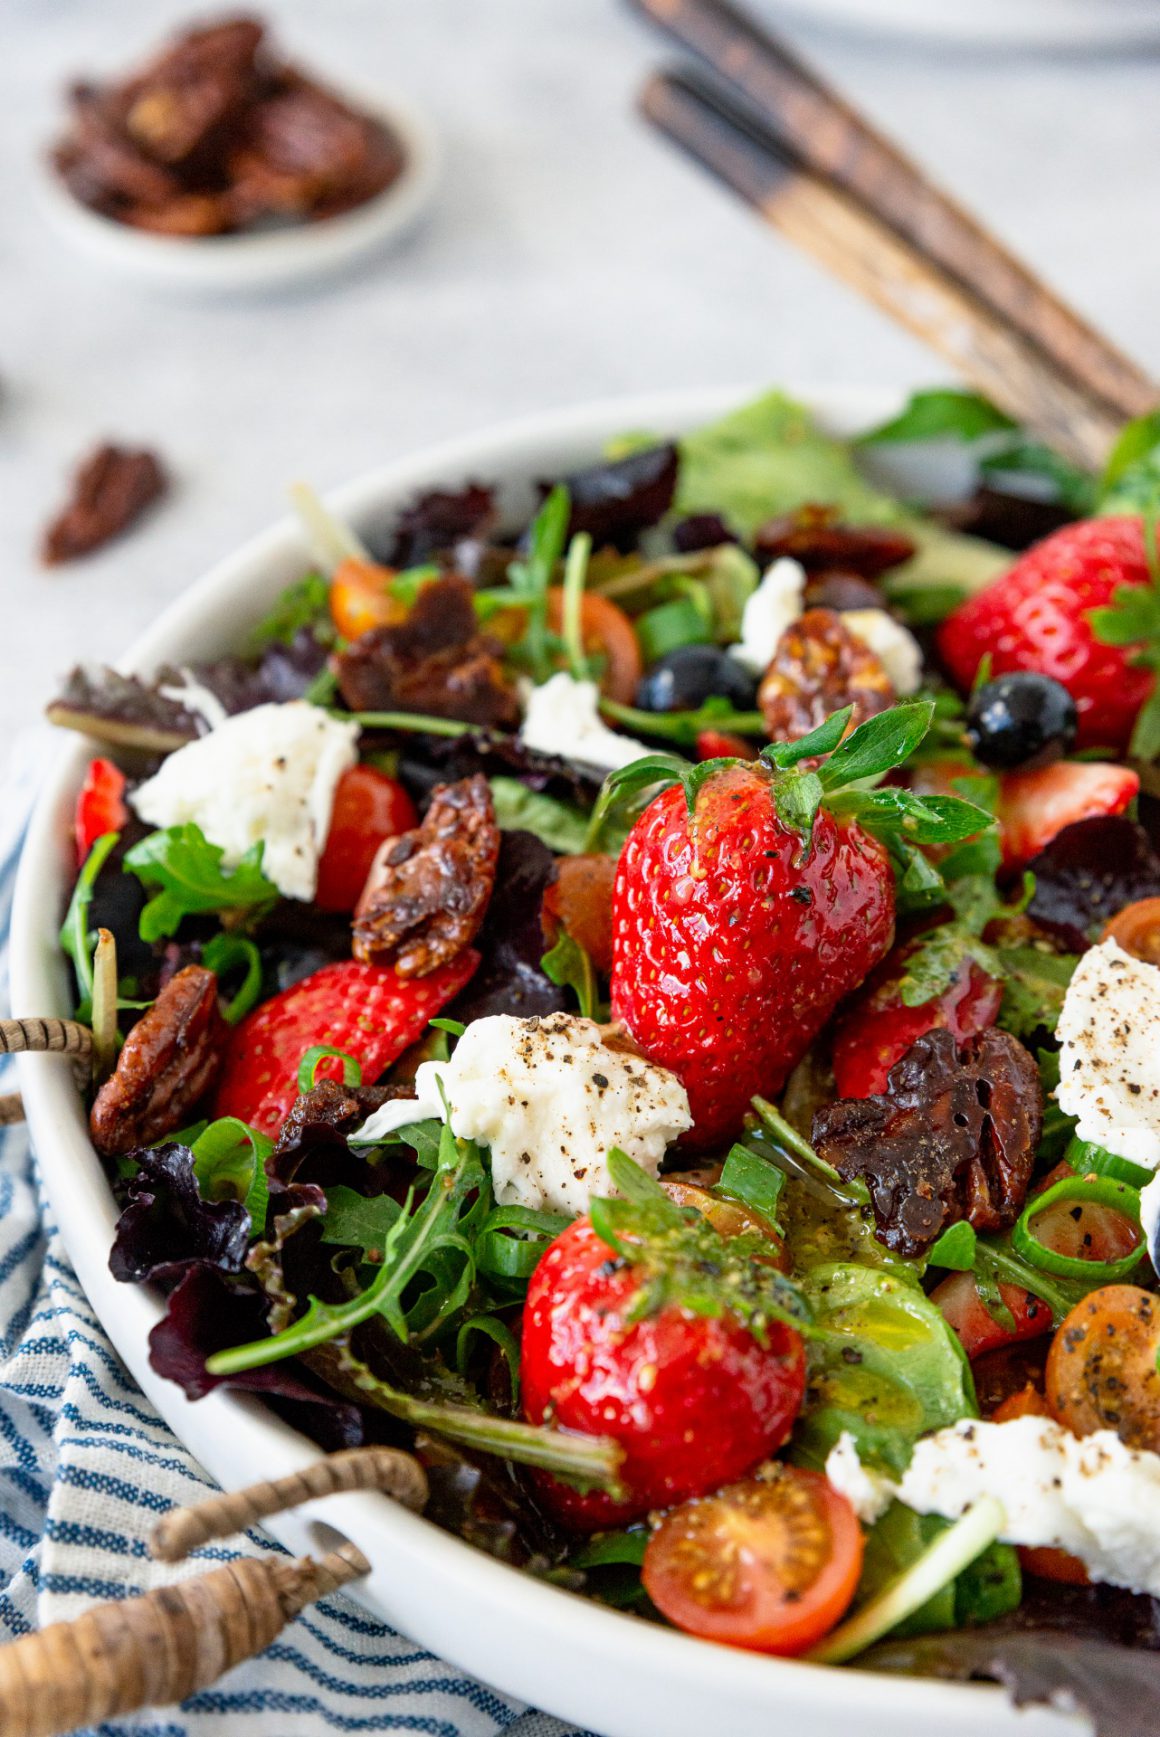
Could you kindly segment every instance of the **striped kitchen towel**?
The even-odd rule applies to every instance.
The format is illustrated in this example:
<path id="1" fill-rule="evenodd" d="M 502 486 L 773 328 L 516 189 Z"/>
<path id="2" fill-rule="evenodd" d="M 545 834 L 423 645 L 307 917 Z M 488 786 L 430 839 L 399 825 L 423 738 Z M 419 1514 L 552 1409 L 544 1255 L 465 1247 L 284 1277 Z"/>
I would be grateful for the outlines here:
<path id="1" fill-rule="evenodd" d="M 169 1430 L 122 1366 L 79 1286 L 44 1200 L 25 1132 L 18 1125 L 0 1132 L 0 1641 L 52 1621 L 75 1616 L 91 1602 L 146 1590 L 182 1572 L 153 1563 L 146 1539 L 159 1513 L 204 1497 L 213 1482 Z M 347 1597 L 337 1594 L 304 1613 L 260 1659 L 244 1665 L 179 1708 L 147 1713 L 100 1727 L 100 1737 L 245 1737 L 315 1737 L 322 1733 L 414 1732 L 440 1737 L 579 1737 L 569 1728 L 484 1686 L 372 1619 Z M 41 743 L 34 737 L 13 756 L 20 773 L 6 782 L 0 843 L 0 1003 L 7 1010 L 7 937 L 22 821 L 44 762 Z M 241 1553 L 264 1554 L 280 1548 L 257 1532 L 235 1545 L 205 1547 L 184 1573 Z M 0 1071 L 0 1091 L 14 1090 L 10 1059 Z"/>

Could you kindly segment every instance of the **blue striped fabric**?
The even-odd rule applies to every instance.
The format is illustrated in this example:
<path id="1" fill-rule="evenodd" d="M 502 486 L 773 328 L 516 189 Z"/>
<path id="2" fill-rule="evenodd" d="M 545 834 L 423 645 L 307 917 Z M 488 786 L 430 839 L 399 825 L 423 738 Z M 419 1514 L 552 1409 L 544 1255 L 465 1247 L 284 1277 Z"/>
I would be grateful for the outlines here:
<path id="1" fill-rule="evenodd" d="M 80 1289 L 38 1186 L 35 1164 L 21 1127 L 0 1133 L 0 1638 L 14 1638 L 50 1621 L 76 1616 L 93 1600 L 129 1595 L 242 1553 L 263 1554 L 280 1548 L 256 1532 L 236 1547 L 209 1546 L 185 1569 L 161 1568 L 148 1557 L 146 1539 L 159 1513 L 204 1496 L 212 1482 L 163 1423 L 119 1361 Z M 570 1727 L 526 1709 L 417 1647 L 338 1594 L 308 1611 L 263 1655 L 177 1709 L 142 1714 L 100 1727 L 100 1737 L 314 1736 L 323 1733 L 416 1732 L 432 1737 L 579 1737 Z M 7 1008 L 7 938 L 19 828 L 11 824 L 24 810 L 25 792 L 10 786 L 2 808 L 8 823 L 0 843 L 0 1004 Z M 0 1069 L 0 1092 L 14 1089 L 9 1064 Z M 20 756 L 27 769 L 39 757 Z"/>

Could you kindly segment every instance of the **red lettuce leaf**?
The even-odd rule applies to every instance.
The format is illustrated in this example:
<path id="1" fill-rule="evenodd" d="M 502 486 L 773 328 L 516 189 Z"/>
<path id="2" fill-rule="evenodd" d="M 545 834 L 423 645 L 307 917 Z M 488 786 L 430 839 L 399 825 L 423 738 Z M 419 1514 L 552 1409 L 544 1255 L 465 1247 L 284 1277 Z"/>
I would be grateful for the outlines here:
<path id="1" fill-rule="evenodd" d="M 194 1173 L 193 1152 L 186 1146 L 172 1142 L 129 1154 L 139 1167 L 125 1189 L 126 1204 L 117 1223 L 109 1264 L 115 1279 L 129 1283 L 172 1281 L 194 1262 L 233 1274 L 242 1270 L 250 1228 L 249 1216 L 242 1204 L 232 1201 L 206 1202 L 200 1195 Z"/>

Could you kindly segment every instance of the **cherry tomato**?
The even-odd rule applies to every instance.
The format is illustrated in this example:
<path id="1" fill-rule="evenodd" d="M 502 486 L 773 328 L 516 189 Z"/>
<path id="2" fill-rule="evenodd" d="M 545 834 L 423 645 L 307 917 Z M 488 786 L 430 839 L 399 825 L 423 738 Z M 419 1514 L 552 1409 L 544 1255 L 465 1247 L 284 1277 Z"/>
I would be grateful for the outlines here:
<path id="1" fill-rule="evenodd" d="M 389 587 L 395 574 L 393 569 L 356 558 L 348 558 L 340 563 L 332 577 L 329 595 L 330 611 L 336 630 L 348 640 L 354 640 L 373 628 L 398 624 L 406 617 L 406 606 L 391 594 Z"/>
<path id="2" fill-rule="evenodd" d="M 1091 1584 L 1086 1568 L 1079 1559 L 1058 1548 L 1049 1546 L 1022 1546 L 1017 1549 L 1023 1570 L 1036 1577 L 1060 1583 L 1081 1586 Z M 1050 1418 L 1051 1411 L 1043 1394 L 1030 1381 L 1022 1390 L 1009 1396 L 991 1415 L 991 1421 L 1000 1423 L 1027 1416 Z"/>
<path id="3" fill-rule="evenodd" d="M 343 773 L 336 788 L 330 827 L 320 861 L 315 902 L 320 910 L 343 912 L 354 910 L 376 853 L 383 840 L 415 827 L 418 820 L 413 802 L 401 784 L 370 766 L 358 765 Z"/>
<path id="4" fill-rule="evenodd" d="M 121 831 L 128 819 L 128 811 L 124 799 L 126 777 L 115 764 L 105 758 L 95 758 L 89 764 L 82 787 L 77 799 L 74 820 L 74 829 L 78 866 L 83 865 L 97 838 L 108 832 Z"/>
<path id="5" fill-rule="evenodd" d="M 712 1193 L 709 1187 L 700 1185 L 683 1174 L 661 1178 L 661 1183 L 669 1197 L 679 1205 L 692 1208 L 702 1214 L 722 1236 L 727 1238 L 744 1235 L 760 1237 L 769 1244 L 769 1253 L 760 1257 L 783 1272 L 791 1271 L 792 1262 L 782 1238 L 768 1220 L 745 1204 Z"/>
<path id="6" fill-rule="evenodd" d="M 608 976 L 612 965 L 612 894 L 616 871 L 616 859 L 601 853 L 558 858 L 556 880 L 544 894 L 543 911 L 546 932 L 554 938 L 561 928 L 587 952 L 598 972 Z"/>
<path id="7" fill-rule="evenodd" d="M 641 1578 L 652 1601 L 669 1620 L 688 1633 L 744 1649 L 789 1656 L 803 1653 L 836 1625 L 850 1605 L 860 1577 L 864 1537 L 851 1504 L 818 1473 L 774 1463 L 760 1475 L 681 1506 L 663 1520 L 646 1547 Z"/>
<path id="8" fill-rule="evenodd" d="M 1160 966 L 1160 896 L 1138 900 L 1125 907 L 1107 922 L 1102 933 L 1101 940 L 1115 940 L 1125 951 L 1146 962 Z"/>
<path id="9" fill-rule="evenodd" d="M 585 652 L 603 658 L 603 668 L 599 678 L 600 690 L 609 698 L 624 704 L 632 704 L 643 669 L 639 646 L 631 620 L 615 603 L 597 593 L 585 592 L 582 597 L 580 624 L 582 642 Z M 558 634 L 563 630 L 563 587 L 552 587 L 548 593 L 547 621 L 549 629 Z"/>
<path id="10" fill-rule="evenodd" d="M 939 1308 L 959 1338 L 969 1359 L 1020 1340 L 1033 1338 L 1051 1331 L 1052 1315 L 1047 1305 L 1017 1285 L 1001 1283 L 999 1289 L 1001 1297 L 1014 1318 L 1015 1328 L 1013 1332 L 991 1315 L 978 1293 L 974 1275 L 969 1272 L 958 1272 L 942 1281 L 931 1294 L 931 1299 Z"/>
<path id="11" fill-rule="evenodd" d="M 1059 1422 L 1081 1437 L 1104 1427 L 1115 1431 L 1129 1447 L 1160 1452 L 1160 1373 L 1157 1369 L 1157 1353 L 1160 1348 L 1160 1298 L 1136 1286 L 1123 1284 L 1101 1287 L 1082 1300 L 1066 1317 L 1054 1337 L 1046 1365 L 1046 1394 L 1052 1412 Z"/>
<path id="12" fill-rule="evenodd" d="M 562 1231 L 541 1257 L 528 1287 L 521 1343 L 521 1394 L 526 1420 L 617 1439 L 624 1453 L 620 1474 L 625 1496 L 619 1502 L 602 1491 L 581 1492 L 543 1473 L 536 1477 L 541 1497 L 563 1523 L 580 1531 L 608 1527 L 704 1492 L 743 1475 L 784 1443 L 800 1408 L 805 1382 L 805 1359 L 800 1334 L 779 1322 L 769 1322 L 762 1344 L 733 1315 L 699 1316 L 672 1302 L 635 1320 L 642 1283 L 641 1268 L 615 1259 L 586 1216 Z"/>

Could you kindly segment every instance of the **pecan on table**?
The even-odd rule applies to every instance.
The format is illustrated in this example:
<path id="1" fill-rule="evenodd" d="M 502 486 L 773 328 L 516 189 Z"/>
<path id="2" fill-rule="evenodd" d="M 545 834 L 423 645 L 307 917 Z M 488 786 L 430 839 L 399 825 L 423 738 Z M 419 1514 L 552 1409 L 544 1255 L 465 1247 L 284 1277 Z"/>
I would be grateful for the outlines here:
<path id="1" fill-rule="evenodd" d="M 809 733 L 835 711 L 853 704 L 849 730 L 892 705 L 897 696 L 879 656 L 845 627 L 839 614 L 832 609 L 809 608 L 781 634 L 773 658 L 759 685 L 758 702 L 771 741 L 795 741 Z"/>
<path id="2" fill-rule="evenodd" d="M 269 215 L 322 217 L 367 201 L 391 183 L 402 169 L 402 151 L 398 141 L 377 122 L 355 112 L 334 95 L 298 74 L 287 72 L 284 86 L 254 106 L 228 166 L 234 222 L 244 224 Z"/>
<path id="3" fill-rule="evenodd" d="M 105 1156 L 117 1155 L 153 1143 L 182 1126 L 213 1083 L 223 1060 L 228 1028 L 218 1007 L 216 974 L 201 965 L 188 965 L 174 976 L 126 1037 L 114 1073 L 99 1090 L 90 1114 L 90 1130 L 94 1145 Z"/>
<path id="4" fill-rule="evenodd" d="M 354 957 L 366 962 L 393 963 L 400 978 L 423 977 L 458 955 L 474 939 L 483 921 L 495 882 L 500 840 L 490 789 L 485 778 L 480 773 L 453 784 L 437 788 L 420 827 L 385 842 L 375 860 L 353 922 Z"/>
<path id="5" fill-rule="evenodd" d="M 922 1254 L 949 1224 L 966 1218 L 977 1231 L 1003 1230 L 1015 1221 L 1026 1199 L 1042 1124 L 1042 1087 L 1034 1059 L 1012 1035 L 992 1027 L 957 1046 L 951 1032 L 938 1028 L 919 1038 L 889 1073 L 886 1092 L 875 1097 L 843 1099 L 818 1111 L 813 1122 L 813 1142 L 820 1155 L 847 1181 L 858 1177 L 868 1184 L 880 1241 L 907 1257 Z"/>
<path id="6" fill-rule="evenodd" d="M 502 666 L 502 645 L 479 632 L 471 586 L 459 576 L 451 575 L 422 587 L 404 623 L 369 630 L 336 656 L 334 663 L 343 700 L 352 711 L 400 710 L 455 719 L 479 725 L 515 729 L 521 717 L 517 693 Z"/>
<path id="7" fill-rule="evenodd" d="M 167 47 L 139 73 L 124 83 L 117 92 L 125 132 L 153 160 L 173 166 L 213 149 L 223 132 L 239 118 L 260 87 L 261 70 L 258 57 L 264 34 L 263 26 L 254 19 L 236 16 L 188 32 Z"/>
<path id="8" fill-rule="evenodd" d="M 46 565 L 60 564 L 98 549 L 128 529 L 167 488 L 167 477 L 155 453 L 103 444 L 80 467 L 73 478 L 71 499 L 45 531 L 41 557 Z"/>
<path id="9" fill-rule="evenodd" d="M 835 569 L 870 580 L 911 558 L 917 547 L 911 538 L 896 530 L 878 525 L 853 525 L 842 522 L 838 507 L 823 505 L 805 505 L 793 513 L 769 520 L 757 530 L 754 540 L 755 555 L 763 564 L 787 556 L 797 560 L 809 574 Z"/>

